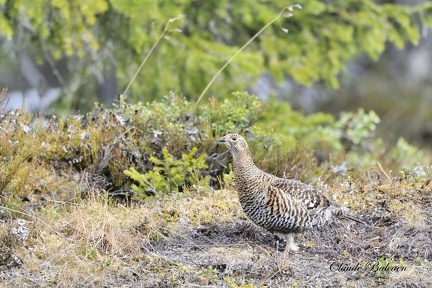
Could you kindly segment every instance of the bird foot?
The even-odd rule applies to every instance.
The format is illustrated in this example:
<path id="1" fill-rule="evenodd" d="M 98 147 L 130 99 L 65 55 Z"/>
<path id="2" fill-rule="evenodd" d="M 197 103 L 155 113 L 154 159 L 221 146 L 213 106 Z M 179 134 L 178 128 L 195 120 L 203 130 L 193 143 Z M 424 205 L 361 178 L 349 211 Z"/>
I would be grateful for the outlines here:
<path id="1" fill-rule="evenodd" d="M 287 247 L 289 250 L 290 251 L 295 252 L 299 251 L 299 246 L 293 242 L 291 244 L 290 242 L 287 246 Z"/>
<path id="2" fill-rule="evenodd" d="M 287 250 L 294 252 L 295 252 L 299 251 L 299 247 L 296 243 L 295 245 L 294 238 L 294 236 L 292 234 L 288 234 L 287 240 L 286 249 Z"/>

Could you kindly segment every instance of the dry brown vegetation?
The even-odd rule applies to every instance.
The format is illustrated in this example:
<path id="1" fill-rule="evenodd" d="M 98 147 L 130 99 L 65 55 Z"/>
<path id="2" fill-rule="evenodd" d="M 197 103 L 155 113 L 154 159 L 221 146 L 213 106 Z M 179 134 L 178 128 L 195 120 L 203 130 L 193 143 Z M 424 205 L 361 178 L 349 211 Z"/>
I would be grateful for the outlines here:
<path id="1" fill-rule="evenodd" d="M 89 198 L 73 203 L 48 203 L 31 214 L 21 214 L 2 208 L 1 232 L 2 248 L 0 277 L 3 287 L 191 287 L 369 287 L 376 286 L 399 287 L 429 287 L 432 283 L 430 276 L 432 265 L 431 179 L 427 177 L 420 179 L 397 179 L 389 180 L 376 171 L 372 176 L 346 178 L 345 185 L 335 184 L 325 189 L 325 194 L 350 208 L 352 214 L 363 223 L 339 218 L 330 226 L 319 231 L 308 231 L 299 236 L 301 251 L 284 258 L 281 252 L 277 250 L 278 244 L 271 234 L 254 225 L 245 218 L 238 203 L 235 191 L 231 188 L 210 192 L 189 192 L 157 197 L 143 202 L 115 203 L 95 192 Z M 28 236 L 21 240 L 12 231 L 18 227 L 17 218 L 25 219 Z M 401 271 L 374 271 L 374 263 L 380 267 L 406 267 Z M 357 271 L 334 271 L 355 266 L 358 262 L 361 268 Z M 10 213 L 15 217 L 6 217 Z"/>

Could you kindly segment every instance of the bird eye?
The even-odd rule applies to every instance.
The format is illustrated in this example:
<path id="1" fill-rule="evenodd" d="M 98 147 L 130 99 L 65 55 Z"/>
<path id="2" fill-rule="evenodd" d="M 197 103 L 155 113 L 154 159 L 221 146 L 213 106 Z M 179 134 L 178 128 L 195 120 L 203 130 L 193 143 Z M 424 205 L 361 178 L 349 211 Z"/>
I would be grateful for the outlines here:
<path id="1" fill-rule="evenodd" d="M 237 137 L 233 137 L 232 140 L 235 141 L 237 140 Z"/>

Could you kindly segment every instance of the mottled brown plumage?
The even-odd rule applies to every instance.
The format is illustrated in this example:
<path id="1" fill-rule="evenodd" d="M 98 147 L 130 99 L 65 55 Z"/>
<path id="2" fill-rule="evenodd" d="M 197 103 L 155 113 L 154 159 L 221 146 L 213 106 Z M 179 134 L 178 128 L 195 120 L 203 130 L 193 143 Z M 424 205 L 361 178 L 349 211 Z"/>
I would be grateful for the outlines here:
<path id="1" fill-rule="evenodd" d="M 235 179 L 235 184 L 241 205 L 246 215 L 256 224 L 285 239 L 287 243 L 286 250 L 296 251 L 300 248 L 294 243 L 293 233 L 299 232 L 306 229 L 317 228 L 330 221 L 334 213 L 339 213 L 340 208 L 330 205 L 329 200 L 322 195 L 320 191 L 315 189 L 311 186 L 295 180 L 280 178 L 260 170 L 254 163 L 246 141 L 241 135 L 235 134 L 229 134 L 219 139 L 219 142 L 225 144 L 233 157 L 233 168 Z"/>

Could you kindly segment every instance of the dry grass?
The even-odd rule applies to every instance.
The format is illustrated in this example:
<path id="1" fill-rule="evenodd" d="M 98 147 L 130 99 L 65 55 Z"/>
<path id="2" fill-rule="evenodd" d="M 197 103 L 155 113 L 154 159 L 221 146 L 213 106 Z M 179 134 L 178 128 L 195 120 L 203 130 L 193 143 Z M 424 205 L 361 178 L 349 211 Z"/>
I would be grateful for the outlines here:
<path id="1" fill-rule="evenodd" d="M 285 258 L 277 250 L 277 242 L 271 234 L 250 223 L 244 216 L 238 203 L 235 191 L 230 189 L 198 194 L 183 195 L 177 194 L 126 205 L 111 202 L 97 193 L 85 200 L 70 204 L 62 203 L 47 204 L 35 212 L 34 218 L 26 217 L 29 234 L 25 240 L 18 240 L 9 232 L 18 226 L 16 217 L 4 217 L 0 220 L 2 245 L 10 248 L 10 252 L 2 252 L 0 259 L 11 259 L 15 256 L 22 260 L 22 264 L 0 266 L 1 287 L 183 287 L 287 287 L 291 286 L 340 287 L 392 286 L 401 287 L 426 287 L 432 284 L 429 276 L 432 268 L 432 226 L 429 220 L 431 213 L 431 181 L 424 180 L 412 182 L 373 181 L 365 176 L 350 180 L 352 185 L 332 185 L 326 193 L 346 204 L 365 225 L 347 220 L 338 220 L 332 225 L 320 231 L 310 231 L 298 236 L 302 250 Z M 392 272 L 361 269 L 357 271 L 331 271 L 330 266 L 333 262 L 350 266 L 360 263 L 364 266 L 368 261 L 372 263 L 379 261 L 381 266 L 391 260 L 393 265 L 406 267 L 406 271 Z"/>

